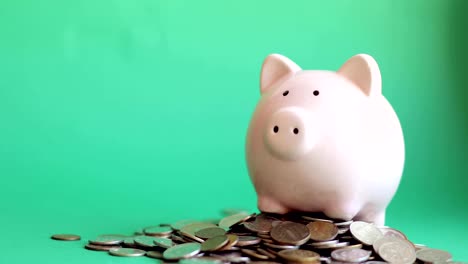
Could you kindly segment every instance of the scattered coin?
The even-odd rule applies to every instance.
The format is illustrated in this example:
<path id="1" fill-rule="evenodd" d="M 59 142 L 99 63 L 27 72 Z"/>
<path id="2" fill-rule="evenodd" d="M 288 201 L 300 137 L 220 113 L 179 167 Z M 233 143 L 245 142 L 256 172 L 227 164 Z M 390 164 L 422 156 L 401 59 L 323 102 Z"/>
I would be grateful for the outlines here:
<path id="1" fill-rule="evenodd" d="M 203 243 L 201 245 L 201 251 L 215 251 L 220 249 L 228 243 L 228 237 L 225 235 L 221 235 L 219 236 L 213 237 L 208 239 Z"/>
<path id="2" fill-rule="evenodd" d="M 247 246 L 259 244 L 261 241 L 261 239 L 257 237 L 251 236 L 238 236 L 238 240 L 236 244 L 236 245 L 241 246 Z"/>
<path id="3" fill-rule="evenodd" d="M 81 237 L 77 235 L 69 234 L 56 234 L 51 236 L 51 238 L 55 240 L 68 241 L 76 241 L 81 239 Z"/>
<path id="4" fill-rule="evenodd" d="M 135 257 L 139 256 L 143 256 L 147 253 L 144 251 L 139 249 L 129 248 L 113 248 L 109 250 L 109 254 L 116 256 Z"/>
<path id="5" fill-rule="evenodd" d="M 181 220 L 179 221 L 174 223 L 170 225 L 172 229 L 177 231 L 181 229 L 183 227 L 190 224 L 197 223 L 200 221 L 190 220 Z"/>
<path id="6" fill-rule="evenodd" d="M 156 245 L 166 249 L 171 247 L 175 245 L 174 244 L 171 239 L 159 237 L 155 237 L 153 240 L 153 243 Z"/>
<path id="7" fill-rule="evenodd" d="M 429 248 L 419 250 L 416 252 L 416 256 L 419 261 L 430 263 L 435 262 L 440 262 L 449 261 L 452 259 L 452 255 L 448 252 L 441 250 Z"/>
<path id="8" fill-rule="evenodd" d="M 120 248 L 120 246 L 110 245 L 102 245 L 92 244 L 88 244 L 84 246 L 86 247 L 85 248 L 90 250 L 101 251 L 109 251 L 111 249 L 116 248 Z"/>
<path id="9" fill-rule="evenodd" d="M 222 248 L 219 250 L 228 250 L 232 248 L 232 247 L 236 245 L 239 239 L 240 238 L 236 235 L 232 234 L 228 234 L 227 236 L 228 240 L 227 244 Z"/>
<path id="10" fill-rule="evenodd" d="M 200 257 L 198 258 L 182 259 L 177 263 L 182 264 L 222 264 L 222 261 L 218 259 L 214 258 L 204 257 Z"/>
<path id="11" fill-rule="evenodd" d="M 150 236 L 167 236 L 171 234 L 172 232 L 172 231 L 171 227 L 167 226 L 154 226 L 152 227 L 148 227 L 143 230 L 144 234 Z"/>
<path id="12" fill-rule="evenodd" d="M 331 257 L 335 260 L 341 261 L 344 262 L 353 262 L 351 263 L 362 262 L 368 260 L 371 255 L 371 251 L 369 251 L 361 249 L 351 248 L 352 249 L 347 248 L 345 249 L 339 249 L 335 250 L 331 253 Z"/>
<path id="13" fill-rule="evenodd" d="M 146 236 L 142 235 L 144 236 L 138 236 L 134 237 L 134 241 L 137 245 L 145 247 L 150 248 L 155 246 L 154 241 L 154 237 Z"/>
<path id="14" fill-rule="evenodd" d="M 147 251 L 146 254 L 146 256 L 151 257 L 149 258 L 163 259 L 163 256 L 162 252 L 156 251 Z"/>
<path id="15" fill-rule="evenodd" d="M 297 262 L 302 263 L 306 262 L 308 263 L 315 262 L 319 263 L 320 261 L 320 255 L 317 253 L 313 251 L 300 249 L 290 249 L 286 250 L 283 250 L 277 253 L 283 259 L 292 262 Z"/>
<path id="16" fill-rule="evenodd" d="M 165 250 L 163 253 L 163 257 L 168 260 L 174 260 L 191 257 L 196 255 L 200 252 L 201 246 L 199 243 L 188 243 L 184 244 L 180 244 Z"/>
<path id="17" fill-rule="evenodd" d="M 334 223 L 327 222 L 323 221 L 316 221 L 308 224 L 307 223 L 307 227 L 310 231 L 310 238 L 315 241 L 326 241 L 333 240 L 338 234 L 338 229 Z"/>
<path id="18" fill-rule="evenodd" d="M 382 232 L 373 224 L 368 223 L 360 221 L 355 221 L 357 222 L 353 222 L 350 226 L 350 229 L 352 236 L 361 242 L 366 245 L 371 245 L 378 239 L 383 236 Z"/>
<path id="19" fill-rule="evenodd" d="M 305 243 L 309 240 L 310 236 L 310 232 L 307 226 L 302 224 L 288 221 L 286 221 L 272 228 L 270 236 L 271 235 L 272 239 L 279 243 L 289 245 L 301 245 Z"/>
<path id="20" fill-rule="evenodd" d="M 226 233 L 226 232 L 223 228 L 215 227 L 209 227 L 200 230 L 196 232 L 195 233 L 196 236 L 203 239 L 207 239 L 218 236 L 227 234 Z"/>
<path id="21" fill-rule="evenodd" d="M 248 214 L 248 213 L 247 213 L 244 212 L 240 213 L 228 216 L 219 221 L 219 227 L 227 229 L 232 226 L 239 223 L 247 220 L 253 216 L 252 214 Z"/>
<path id="22" fill-rule="evenodd" d="M 92 244 L 99 245 L 118 245 L 123 242 L 124 238 L 123 236 L 119 235 L 101 235 L 96 238 L 92 240 L 88 241 Z"/>
<path id="23" fill-rule="evenodd" d="M 260 259 L 267 260 L 268 258 L 268 256 L 266 256 L 257 252 L 257 251 L 250 249 L 241 249 L 241 252 L 247 255 L 256 259 Z"/>
<path id="24" fill-rule="evenodd" d="M 85 248 L 91 250 L 108 251 L 113 255 L 126 256 L 141 255 L 145 250 L 147 257 L 154 258 L 154 262 L 160 264 L 164 261 L 170 263 L 177 261 L 182 264 L 220 264 L 224 263 L 275 264 L 279 263 L 300 264 L 339 263 L 341 264 L 363 262 L 370 264 L 395 263 L 403 264 L 416 262 L 439 264 L 443 263 L 462 264 L 466 263 L 451 261 L 451 254 L 445 251 L 428 248 L 424 245 L 411 243 L 402 232 L 390 227 L 378 227 L 373 224 L 360 221 L 347 221 L 331 219 L 322 214 L 289 213 L 284 215 L 263 213 L 257 215 L 240 212 L 218 220 L 205 220 L 201 221 L 187 220 L 176 222 L 170 225 L 162 224 L 142 229 L 139 236 L 126 236 L 118 234 L 106 234 L 89 241 Z M 61 240 L 76 240 L 76 235 L 58 234 L 50 238 Z M 317 259 L 310 251 L 322 254 Z"/>
<path id="25" fill-rule="evenodd" d="M 382 259 L 390 263 L 409 264 L 413 264 L 416 260 L 416 255 L 414 247 L 410 243 L 406 243 L 402 240 L 398 241 L 385 243 L 379 247 L 378 253 Z"/>

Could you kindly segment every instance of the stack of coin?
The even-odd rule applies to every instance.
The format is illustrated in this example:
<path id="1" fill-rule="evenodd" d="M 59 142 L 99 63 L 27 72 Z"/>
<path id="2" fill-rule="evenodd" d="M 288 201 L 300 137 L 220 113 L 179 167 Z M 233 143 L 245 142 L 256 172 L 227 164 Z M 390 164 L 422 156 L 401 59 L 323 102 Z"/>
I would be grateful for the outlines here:
<path id="1" fill-rule="evenodd" d="M 183 220 L 169 225 L 163 224 L 145 228 L 131 236 L 117 235 L 103 235 L 91 240 L 85 247 L 91 250 L 107 251 L 114 256 L 146 256 L 168 262 L 178 262 L 182 264 L 200 263 L 255 263 L 259 264 L 280 263 L 318 263 L 397 263 L 401 264 L 422 263 L 462 263 L 452 261 L 451 254 L 442 250 L 432 249 L 420 244 L 413 244 L 401 231 L 388 227 L 381 227 L 361 221 L 331 219 L 320 213 L 293 213 L 282 215 L 261 213 L 257 215 L 244 212 L 233 212 L 233 210 L 225 210 L 233 213 L 216 222 L 210 221 Z"/>

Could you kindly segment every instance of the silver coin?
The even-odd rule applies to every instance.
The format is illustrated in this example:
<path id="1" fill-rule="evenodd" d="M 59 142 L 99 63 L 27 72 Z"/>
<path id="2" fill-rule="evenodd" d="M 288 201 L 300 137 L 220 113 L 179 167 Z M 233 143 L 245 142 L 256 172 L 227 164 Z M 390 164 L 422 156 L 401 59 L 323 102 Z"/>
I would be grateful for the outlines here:
<path id="1" fill-rule="evenodd" d="M 174 223 L 170 225 L 172 229 L 177 230 L 179 230 L 185 226 L 191 224 L 200 222 L 201 221 L 191 220 L 181 220 L 179 221 Z"/>
<path id="2" fill-rule="evenodd" d="M 413 264 L 416 260 L 416 255 L 414 247 L 410 243 L 406 241 L 400 240 L 401 241 L 389 242 L 384 244 L 379 247 L 378 253 L 382 259 L 390 263 L 409 264 Z"/>
<path id="3" fill-rule="evenodd" d="M 187 243 L 185 244 L 180 244 L 165 250 L 163 253 L 163 257 L 168 260 L 175 260 L 179 259 L 192 257 L 196 255 L 200 252 L 201 246 L 199 243 Z"/>
<path id="4" fill-rule="evenodd" d="M 327 245 L 315 246 L 316 249 L 330 249 L 334 248 L 336 249 L 344 247 L 349 246 L 349 242 L 338 242 L 340 243 L 331 244 Z"/>
<path id="5" fill-rule="evenodd" d="M 123 236 L 119 235 L 101 235 L 96 238 L 88 241 L 92 244 L 99 245 L 117 245 L 123 242 L 124 238 Z"/>
<path id="6" fill-rule="evenodd" d="M 168 226 L 151 226 L 153 227 L 148 227 L 143 230 L 144 233 L 149 236 L 161 236 L 170 235 L 172 232 L 172 228 Z"/>
<path id="7" fill-rule="evenodd" d="M 351 225 L 354 221 L 352 220 L 347 221 L 338 223 L 336 223 L 334 224 L 338 227 L 343 227 Z"/>
<path id="8" fill-rule="evenodd" d="M 139 249 L 129 248 L 114 248 L 109 250 L 109 254 L 116 256 L 135 257 L 139 256 L 143 256 L 147 253 L 144 251 Z"/>
<path id="9" fill-rule="evenodd" d="M 163 254 L 161 252 L 157 251 L 147 251 L 146 254 L 146 256 L 151 257 L 149 258 L 163 259 Z"/>
<path id="10" fill-rule="evenodd" d="M 339 249 L 335 250 L 331 253 L 331 257 L 335 260 L 346 262 L 354 262 L 352 263 L 358 262 L 362 262 L 368 260 L 371 254 L 371 251 L 369 251 L 361 249 L 352 248 L 350 249 Z"/>
<path id="11" fill-rule="evenodd" d="M 200 257 L 202 258 L 197 258 L 183 259 L 179 260 L 178 264 L 222 264 L 222 261 L 219 260 L 214 258 Z"/>
<path id="12" fill-rule="evenodd" d="M 244 213 L 239 213 L 237 214 L 231 215 L 224 218 L 220 220 L 218 226 L 222 228 L 227 229 L 234 225 L 242 222 L 247 220 L 253 216 L 252 214 Z"/>
<path id="13" fill-rule="evenodd" d="M 351 229 L 347 228 L 338 228 L 338 234 L 343 234 L 349 231 Z"/>
<path id="14" fill-rule="evenodd" d="M 378 239 L 383 236 L 382 232 L 375 225 L 360 221 L 354 221 L 350 226 L 351 233 L 355 239 L 359 240 L 361 242 L 366 245 L 371 245 Z"/>
<path id="15" fill-rule="evenodd" d="M 154 237 L 146 236 L 137 236 L 133 238 L 135 239 L 134 240 L 135 244 L 141 246 L 151 248 L 149 247 L 154 247 L 155 245 L 153 241 L 154 241 Z"/>
<path id="16" fill-rule="evenodd" d="M 306 215 L 302 215 L 302 218 L 309 221 L 319 221 L 333 223 L 333 221 L 328 219 L 319 218 L 307 216 Z"/>
<path id="17" fill-rule="evenodd" d="M 408 239 L 405 234 L 404 235 L 401 231 L 388 227 L 383 227 L 379 228 L 385 237 L 386 236 L 391 237 L 395 237 L 399 238 L 403 240 L 408 240 Z"/>
<path id="18" fill-rule="evenodd" d="M 375 252 L 379 252 L 379 249 L 383 244 L 393 242 L 398 242 L 404 240 L 402 239 L 397 237 L 389 236 L 384 236 L 376 240 L 373 244 L 373 248 Z"/>
<path id="19" fill-rule="evenodd" d="M 336 244 L 340 241 L 336 240 L 329 240 L 331 241 L 317 242 L 313 242 L 308 244 L 308 245 L 313 246 L 318 246 L 331 245 Z"/>
<path id="20" fill-rule="evenodd" d="M 268 243 L 264 243 L 265 246 L 276 249 L 295 249 L 299 248 L 299 246 L 289 245 L 281 245 Z"/>
<path id="21" fill-rule="evenodd" d="M 425 248 L 417 251 L 416 254 L 417 259 L 423 262 L 429 262 L 427 263 L 438 262 L 449 261 L 452 259 L 452 255 L 448 252 L 442 250 L 429 248 Z"/>
<path id="22" fill-rule="evenodd" d="M 166 249 L 171 247 L 175 245 L 174 244 L 171 239 L 159 237 L 155 237 L 153 240 L 153 243 L 158 246 Z"/>

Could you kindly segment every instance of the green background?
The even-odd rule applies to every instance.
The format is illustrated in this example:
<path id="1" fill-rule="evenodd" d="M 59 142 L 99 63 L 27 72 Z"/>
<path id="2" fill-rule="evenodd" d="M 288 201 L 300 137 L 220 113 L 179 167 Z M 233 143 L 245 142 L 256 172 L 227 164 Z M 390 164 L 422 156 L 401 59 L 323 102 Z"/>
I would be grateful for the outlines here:
<path id="1" fill-rule="evenodd" d="M 262 61 L 270 53 L 283 53 L 306 69 L 336 69 L 352 55 L 363 52 L 373 55 L 380 65 L 383 78 L 383 92 L 399 115 L 405 134 L 407 156 L 405 171 L 399 190 L 387 211 L 387 224 L 405 232 L 412 241 L 453 252 L 455 259 L 468 261 L 467 149 L 468 115 L 466 82 L 468 53 L 468 1 L 374 1 L 263 1 L 98 0 L 64 1 L 2 0 L 0 4 L 0 180 L 1 263 L 154 263 L 150 258 L 123 259 L 81 249 L 86 240 L 102 233 L 130 233 L 145 226 L 189 218 L 216 218 L 223 207 L 238 207 L 256 211 L 256 196 L 247 174 L 244 152 L 245 134 L 250 117 L 259 97 L 259 73 Z M 48 239 L 52 233 L 75 233 L 84 236 L 81 242 L 61 242 Z"/>

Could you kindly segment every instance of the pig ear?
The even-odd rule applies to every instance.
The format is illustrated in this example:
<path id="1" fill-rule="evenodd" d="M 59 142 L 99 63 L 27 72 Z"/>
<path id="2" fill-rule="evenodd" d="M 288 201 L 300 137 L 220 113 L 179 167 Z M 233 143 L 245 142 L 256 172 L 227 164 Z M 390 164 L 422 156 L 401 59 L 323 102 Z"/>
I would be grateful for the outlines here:
<path id="1" fill-rule="evenodd" d="M 267 56 L 263 63 L 261 72 L 260 85 L 261 94 L 262 94 L 280 80 L 283 80 L 290 77 L 297 72 L 301 70 L 299 66 L 292 61 L 286 57 L 279 54 L 272 54 Z"/>
<path id="2" fill-rule="evenodd" d="M 381 86 L 381 77 L 379 68 L 377 63 L 370 55 L 364 54 L 359 54 L 354 56 L 344 63 L 344 64 L 338 71 L 339 74 L 349 79 L 361 89 L 365 94 L 369 96 L 378 95 L 382 95 Z"/>

